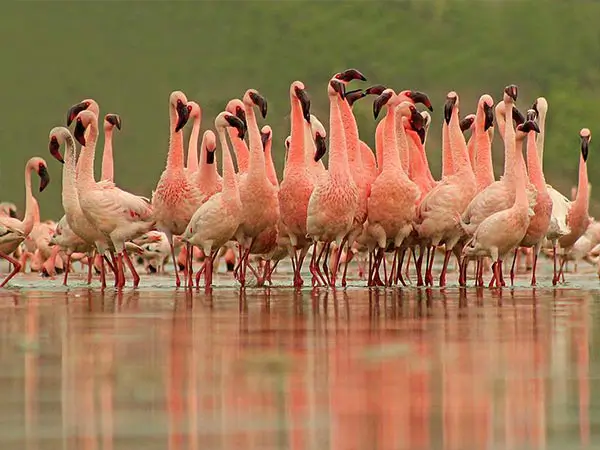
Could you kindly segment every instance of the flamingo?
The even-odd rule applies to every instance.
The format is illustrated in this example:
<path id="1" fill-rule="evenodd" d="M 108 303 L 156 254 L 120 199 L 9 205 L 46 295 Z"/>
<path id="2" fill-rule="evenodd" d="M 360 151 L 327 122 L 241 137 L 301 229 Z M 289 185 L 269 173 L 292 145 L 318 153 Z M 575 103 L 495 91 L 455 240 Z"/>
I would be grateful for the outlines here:
<path id="1" fill-rule="evenodd" d="M 349 231 L 351 230 L 359 199 L 358 189 L 350 173 L 347 155 L 347 149 L 340 109 L 340 103 L 344 97 L 344 83 L 334 78 L 328 83 L 328 94 L 330 105 L 330 145 L 328 170 L 324 176 L 318 180 L 309 200 L 307 211 L 307 235 L 315 242 L 310 266 L 312 275 L 316 281 L 318 276 L 325 282 L 318 268 L 321 255 L 325 254 L 324 268 L 327 267 L 326 261 L 331 243 L 335 242 L 339 249 L 343 248 Z M 329 284 L 334 286 L 337 272 L 338 257 L 330 279 L 327 269 L 325 273 Z M 319 241 L 325 244 L 317 256 L 317 251 Z"/>
<path id="2" fill-rule="evenodd" d="M 566 254 L 579 238 L 584 234 L 590 223 L 589 212 L 589 190 L 587 168 L 587 161 L 589 150 L 589 144 L 591 140 L 591 134 L 590 130 L 586 128 L 582 128 L 579 134 L 581 141 L 581 151 L 579 164 L 578 185 L 576 197 L 571 204 L 567 215 L 566 222 L 570 229 L 569 233 L 560 237 L 558 241 L 560 247 Z M 558 276 L 553 281 L 554 285 L 563 274 L 563 268 L 566 258 L 562 257 Z"/>
<path id="3" fill-rule="evenodd" d="M 111 182 L 105 181 L 98 183 L 94 180 L 93 168 L 97 135 L 97 118 L 93 112 L 87 110 L 79 113 L 76 119 L 76 126 L 74 132 L 74 138 L 82 145 L 81 166 L 81 171 L 76 181 L 81 209 L 89 221 L 111 241 L 117 254 L 116 264 L 117 278 L 116 287 L 122 288 L 125 283 L 123 260 L 127 264 L 132 274 L 134 288 L 139 285 L 139 277 L 125 249 L 125 242 L 130 240 L 150 230 L 155 224 L 152 214 L 152 209 L 147 199 L 132 194 L 118 188 Z M 89 127 L 88 138 L 83 135 Z"/>
<path id="4" fill-rule="evenodd" d="M 237 178 L 225 134 L 225 129 L 231 127 L 236 128 L 239 133 L 244 133 L 245 124 L 236 116 L 227 112 L 222 112 L 215 118 L 215 128 L 219 137 L 222 153 L 223 175 L 223 188 L 221 192 L 215 194 L 199 207 L 192 217 L 182 236 L 183 241 L 202 248 L 206 256 L 203 269 L 205 276 L 205 286 L 208 291 L 212 284 L 213 262 L 219 249 L 232 239 L 239 227 L 243 217 L 242 204 L 239 193 Z M 199 276 L 203 272 L 199 271 L 196 276 L 196 285 L 199 286 Z M 250 116 L 249 123 L 253 120 Z"/>
<path id="5" fill-rule="evenodd" d="M 240 133 L 233 129 L 227 127 L 227 132 L 232 143 L 238 167 L 238 174 L 246 173 L 248 170 L 250 158 L 250 152 L 244 138 L 246 131 Z M 227 104 L 225 110 L 239 118 L 244 124 L 247 127 L 244 103 L 238 99 L 232 99 Z"/>
<path id="6" fill-rule="evenodd" d="M 182 234 L 194 213 L 200 204 L 202 199 L 200 191 L 194 182 L 193 184 L 186 175 L 183 164 L 184 157 L 182 129 L 188 121 L 191 108 L 184 93 L 180 91 L 173 91 L 169 98 L 169 112 L 170 122 L 169 131 L 170 137 L 166 168 L 162 173 L 155 190 L 152 195 L 152 206 L 157 229 L 165 233 L 171 245 L 171 252 L 177 287 L 181 285 L 174 245 L 174 236 Z M 187 267 L 188 281 L 191 276 L 191 267 Z M 191 255 L 191 248 L 188 246 L 186 255 Z"/>
<path id="7" fill-rule="evenodd" d="M 493 125 L 494 116 L 493 111 L 494 101 L 490 95 L 485 94 L 480 97 L 478 102 L 474 125 L 475 125 L 474 134 L 470 139 L 475 141 L 474 157 L 475 165 L 473 169 L 475 173 L 477 185 L 477 191 L 481 192 L 495 181 L 493 170 L 491 140 L 488 131 Z"/>
<path id="8" fill-rule="evenodd" d="M 33 157 L 28 160 L 25 167 L 25 188 L 26 202 L 24 219 L 22 220 L 8 216 L 0 216 L 0 257 L 8 261 L 13 265 L 13 269 L 5 279 L 0 284 L 0 288 L 5 286 L 21 269 L 21 265 L 19 261 L 10 256 L 31 232 L 34 224 L 37 202 L 32 193 L 31 176 L 31 172 L 35 171 L 40 178 L 40 182 L 39 191 L 42 192 L 49 185 L 50 179 L 45 160 L 39 157 Z"/>
<path id="9" fill-rule="evenodd" d="M 104 146 L 102 158 L 102 165 L 101 180 L 107 180 L 113 182 L 114 180 L 114 173 L 113 150 L 112 142 L 113 130 L 115 127 L 120 131 L 122 126 L 122 121 L 119 115 L 115 114 L 107 114 L 104 119 Z"/>
<path id="10" fill-rule="evenodd" d="M 265 118 L 267 113 L 267 100 L 254 89 L 248 89 L 243 96 L 243 101 L 248 133 L 250 157 L 248 171 L 240 175 L 239 184 L 240 197 L 243 207 L 242 221 L 235 235 L 240 248 L 240 255 L 238 279 L 242 286 L 245 286 L 246 271 L 248 266 L 248 258 L 255 240 L 259 234 L 268 229 L 276 226 L 279 220 L 279 204 L 277 190 L 269 180 L 266 174 L 265 159 L 260 132 L 258 127 L 254 110 L 255 105 L 260 108 L 261 115 Z"/>
<path id="11" fill-rule="evenodd" d="M 526 170 L 522 154 L 522 144 L 527 132 L 538 130 L 537 125 L 531 120 L 517 126 L 516 137 L 512 120 L 507 120 L 504 132 L 504 139 L 507 147 L 516 147 L 510 151 L 516 159 L 515 164 L 517 165 L 514 203 L 510 208 L 494 212 L 481 222 L 470 240 L 463 249 L 463 255 L 465 259 L 476 256 L 490 256 L 493 261 L 494 276 L 490 284 L 490 288 L 494 281 L 499 288 L 501 284 L 500 266 L 503 260 L 513 249 L 517 247 L 524 237 L 530 222 L 530 207 L 527 193 Z M 508 101 L 507 106 L 512 109 L 512 103 Z"/>

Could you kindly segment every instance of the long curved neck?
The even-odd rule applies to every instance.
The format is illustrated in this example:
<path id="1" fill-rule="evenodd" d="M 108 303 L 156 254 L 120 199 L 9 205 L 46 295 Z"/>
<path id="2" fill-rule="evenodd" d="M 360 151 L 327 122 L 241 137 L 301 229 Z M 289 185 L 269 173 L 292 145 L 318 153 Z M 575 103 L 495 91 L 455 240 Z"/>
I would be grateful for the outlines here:
<path id="1" fill-rule="evenodd" d="M 582 156 L 580 156 L 579 166 L 578 185 L 577 194 L 572 207 L 581 214 L 587 216 L 589 207 L 589 189 L 587 169 L 587 165 Z"/>
<path id="2" fill-rule="evenodd" d="M 524 136 L 520 138 L 511 140 L 514 142 L 515 148 L 516 181 L 515 186 L 516 191 L 515 194 L 515 207 L 527 209 L 529 208 L 529 204 L 527 195 L 526 186 L 527 173 L 522 151 L 523 141 Z"/>
<path id="3" fill-rule="evenodd" d="M 404 173 L 399 151 L 399 145 L 398 130 L 396 126 L 396 114 L 393 106 L 388 106 L 386 115 L 383 121 L 383 149 L 382 173 Z"/>
<path id="4" fill-rule="evenodd" d="M 402 116 L 395 107 L 395 120 L 396 134 L 398 141 L 398 149 L 400 153 L 400 159 L 404 172 L 408 173 L 410 169 L 410 158 L 407 140 Z M 404 135 L 404 138 L 400 137 Z"/>
<path id="5" fill-rule="evenodd" d="M 362 170 L 362 158 L 360 152 L 360 143 L 358 127 L 351 107 L 346 100 L 338 102 L 340 110 L 345 136 L 347 148 L 347 155 L 350 167 L 354 170 Z M 359 174 L 359 172 L 354 172 L 355 174 Z"/>
<path id="6" fill-rule="evenodd" d="M 471 138 L 471 140 L 475 139 L 475 155 L 476 166 L 472 166 L 478 182 L 478 186 L 491 184 L 494 180 L 493 164 L 492 159 L 490 136 L 485 129 L 485 113 L 482 107 L 478 107 L 476 115 L 474 134 Z"/>
<path id="7" fill-rule="evenodd" d="M 529 179 L 531 183 L 535 186 L 539 193 L 541 191 L 546 191 L 546 184 L 544 175 L 537 150 L 535 131 L 529 131 L 527 138 L 527 163 Z"/>
<path id="8" fill-rule="evenodd" d="M 376 160 L 378 169 L 378 173 L 382 173 L 381 172 L 383 168 L 384 138 L 384 121 L 382 120 L 377 124 L 375 138 Z"/>
<path id="9" fill-rule="evenodd" d="M 248 173 L 262 178 L 266 176 L 265 163 L 265 159 L 262 144 L 260 131 L 257 122 L 254 107 L 244 104 L 245 111 L 248 127 L 248 133 L 250 157 Z"/>
<path id="10" fill-rule="evenodd" d="M 316 147 L 312 133 L 311 126 L 305 120 L 303 123 L 303 142 L 304 162 L 307 168 L 311 168 L 315 166 L 314 155 L 315 157 Z M 289 157 L 290 150 L 286 153 L 288 153 L 286 161 L 286 165 L 284 169 L 284 174 L 287 168 Z M 290 136 L 290 147 L 291 149 L 291 134 Z"/>
<path id="11" fill-rule="evenodd" d="M 104 130 L 104 146 L 102 160 L 102 166 L 101 179 L 104 180 L 114 181 L 114 166 L 113 153 L 112 138 L 113 132 L 112 128 L 108 128 Z"/>
<path id="12" fill-rule="evenodd" d="M 238 166 L 238 170 L 240 174 L 248 172 L 250 155 L 248 148 L 244 140 L 239 138 L 237 129 L 233 128 L 227 128 L 227 132 L 232 143 L 236 157 L 237 162 Z"/>
<path id="13" fill-rule="evenodd" d="M 93 121 L 89 124 L 85 147 L 82 147 L 79 162 L 80 165 L 77 180 L 80 185 L 87 185 L 95 183 L 94 174 L 94 166 L 95 152 L 98 133 L 98 127 L 97 122 Z"/>
<path id="14" fill-rule="evenodd" d="M 35 219 L 36 211 L 39 215 L 39 207 L 36 200 L 32 194 L 31 179 L 31 173 L 33 169 L 28 163 L 25 170 L 25 189 L 26 201 L 24 217 L 23 224 L 23 230 L 25 235 L 29 235 L 33 227 Z"/>
<path id="15" fill-rule="evenodd" d="M 450 144 L 449 127 L 445 120 L 443 121 L 442 130 L 442 178 L 452 175 L 454 172 L 453 158 L 452 151 Z"/>
<path id="16" fill-rule="evenodd" d="M 198 185 L 211 186 L 215 186 L 217 182 L 217 177 L 218 173 L 217 169 L 216 158 L 211 165 L 207 163 L 207 153 L 208 151 L 203 144 L 201 147 L 199 165 L 199 170 L 196 171 L 196 182 Z"/>
<path id="17" fill-rule="evenodd" d="M 408 144 L 410 151 L 410 172 L 409 176 L 413 181 L 418 177 L 424 178 L 430 183 L 436 183 L 431 173 L 426 156 L 424 148 L 420 141 L 420 138 L 415 131 L 409 130 L 411 131 L 406 131 Z"/>
<path id="18" fill-rule="evenodd" d="M 223 176 L 223 187 L 222 192 L 225 199 L 229 199 L 233 196 L 239 196 L 236 176 L 233 162 L 225 134 L 224 128 L 219 127 L 217 129 L 222 152 Z"/>
<path id="19" fill-rule="evenodd" d="M 198 144 L 199 134 L 201 122 L 201 116 L 199 115 L 194 118 L 193 125 L 189 140 L 188 148 L 187 161 L 186 166 L 189 171 L 194 172 L 198 169 L 199 164 L 198 157 Z"/>
<path id="20" fill-rule="evenodd" d="M 506 105 L 502 122 L 504 130 L 502 131 L 502 126 L 499 121 L 501 132 L 504 137 L 505 153 L 504 178 L 510 182 L 515 182 L 515 177 L 518 171 L 518 161 L 516 153 L 515 131 L 512 116 L 513 102 L 504 105 Z"/>
<path id="21" fill-rule="evenodd" d="M 166 170 L 170 172 L 183 172 L 184 165 L 183 164 L 184 159 L 183 136 L 183 131 L 181 130 L 175 133 L 175 129 L 177 122 L 177 114 L 174 106 L 170 106 L 170 129 L 169 148 L 167 160 Z"/>
<path id="22" fill-rule="evenodd" d="M 476 131 L 474 128 L 468 141 L 467 144 L 468 151 L 469 155 L 469 158 L 471 166 L 474 171 L 476 170 L 476 144 L 475 146 L 476 138 Z"/>
<path id="23" fill-rule="evenodd" d="M 539 113 L 538 122 L 538 126 L 540 131 L 536 138 L 537 151 L 541 169 L 543 170 L 543 158 L 545 138 L 545 126 L 547 111 L 543 110 Z"/>
<path id="24" fill-rule="evenodd" d="M 470 164 L 468 155 L 468 151 L 462 130 L 460 128 L 458 108 L 454 106 L 450 122 L 448 125 L 448 136 L 450 143 L 450 147 L 452 158 L 452 170 L 453 174 L 465 172 L 473 174 Z"/>
<path id="25" fill-rule="evenodd" d="M 278 187 L 279 185 L 277 174 L 272 156 L 272 141 L 270 141 L 266 144 L 265 151 L 265 155 L 266 169 L 267 177 L 273 186 Z"/>
<path id="26" fill-rule="evenodd" d="M 65 162 L 63 165 L 62 178 L 62 202 L 65 213 L 70 215 L 80 209 L 78 199 L 78 195 L 76 183 L 76 148 L 74 140 L 69 134 L 65 140 L 65 153 L 64 158 Z"/>
<path id="27" fill-rule="evenodd" d="M 336 95 L 335 97 L 329 96 L 330 104 L 330 134 L 329 169 L 329 173 L 331 177 L 340 181 L 344 181 L 350 179 L 350 171 L 346 152 L 347 152 L 346 144 L 339 105 L 340 97 Z"/>
<path id="28" fill-rule="evenodd" d="M 307 132 L 310 133 L 310 125 L 305 126 L 301 108 L 300 101 L 295 96 L 291 96 L 291 134 L 289 151 L 288 155 L 288 159 L 286 163 L 286 171 L 289 165 L 290 168 L 300 167 L 304 164 L 308 156 L 314 159 L 314 149 L 311 155 L 306 155 L 305 147 L 306 143 L 305 139 Z"/>

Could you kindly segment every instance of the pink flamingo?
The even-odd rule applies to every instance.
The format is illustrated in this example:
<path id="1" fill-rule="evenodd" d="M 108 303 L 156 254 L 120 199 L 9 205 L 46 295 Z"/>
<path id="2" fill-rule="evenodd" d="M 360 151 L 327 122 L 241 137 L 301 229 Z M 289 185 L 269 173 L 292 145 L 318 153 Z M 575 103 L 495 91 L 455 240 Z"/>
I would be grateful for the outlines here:
<path id="1" fill-rule="evenodd" d="M 180 91 L 173 91 L 169 99 L 170 132 L 169 149 L 166 166 L 152 196 L 152 206 L 157 228 L 166 234 L 167 238 L 171 245 L 171 251 L 177 287 L 181 286 L 173 240 L 175 235 L 179 235 L 184 232 L 189 221 L 201 202 L 201 194 L 197 186 L 189 180 L 184 170 L 183 128 L 188 121 L 191 108 L 184 93 Z M 191 274 L 191 267 L 185 267 L 189 282 Z M 191 255 L 191 248 L 188 244 L 187 254 Z"/>
<path id="2" fill-rule="evenodd" d="M 242 221 L 236 235 L 240 250 L 240 257 L 238 278 L 242 286 L 245 286 L 245 278 L 248 265 L 248 258 L 254 243 L 259 234 L 265 230 L 277 226 L 279 219 L 279 204 L 277 190 L 269 180 L 266 173 L 265 160 L 260 132 L 254 110 L 255 105 L 260 108 L 261 114 L 265 119 L 267 112 L 267 101 L 255 89 L 248 89 L 244 95 L 243 100 L 248 132 L 250 157 L 248 172 L 240 175 L 239 184 L 240 197 L 243 207 L 243 214 Z"/>
<path id="3" fill-rule="evenodd" d="M 515 156 L 517 168 L 514 204 L 510 208 L 494 212 L 480 223 L 472 238 L 463 249 L 465 259 L 476 256 L 481 257 L 489 255 L 494 262 L 493 266 L 494 276 L 490 284 L 490 288 L 496 281 L 496 286 L 500 287 L 501 283 L 500 266 L 504 258 L 522 241 L 530 222 L 530 210 L 527 192 L 526 169 L 522 154 L 522 143 L 527 133 L 538 129 L 534 122 L 528 121 L 518 126 L 516 136 L 512 120 L 508 120 L 503 134 L 507 147 L 516 147 L 510 150 Z M 512 109 L 512 102 L 508 101 L 507 107 Z"/>
<path id="4" fill-rule="evenodd" d="M 237 178 L 225 134 L 225 128 L 235 128 L 241 135 L 244 131 L 245 125 L 239 118 L 229 112 L 221 112 L 215 120 L 215 125 L 221 146 L 223 170 L 223 188 L 221 192 L 216 193 L 200 206 L 192 217 L 182 237 L 183 241 L 202 248 L 206 256 L 203 270 L 205 275 L 205 286 L 208 291 L 212 284 L 213 263 L 218 251 L 229 241 L 233 238 L 242 220 L 242 204 L 239 193 Z M 202 271 L 198 271 L 196 278 L 196 285 L 199 286 L 199 279 Z"/>
<path id="5" fill-rule="evenodd" d="M 247 172 L 248 170 L 250 158 L 250 152 L 244 138 L 246 131 L 239 133 L 235 130 L 231 128 L 227 128 L 227 132 L 231 140 L 234 150 L 238 167 L 238 174 L 240 175 Z M 227 104 L 225 110 L 239 118 L 245 125 L 247 127 L 244 103 L 238 99 L 232 99 Z"/>
<path id="6" fill-rule="evenodd" d="M 547 190 L 544 174 L 539 159 L 536 143 L 536 131 L 539 132 L 539 128 L 536 130 L 532 128 L 528 133 L 527 138 L 527 164 L 530 183 L 534 185 L 537 192 L 535 205 L 533 209 L 534 214 L 524 237 L 519 246 L 520 247 L 534 247 L 532 274 L 531 285 L 536 286 L 536 277 L 537 259 L 546 235 L 549 229 L 552 209 L 552 201 Z M 511 271 L 511 285 L 514 281 L 514 271 L 518 248 L 516 248 Z M 527 112 L 527 120 L 533 122 L 537 114 L 534 109 Z"/>
<path id="7" fill-rule="evenodd" d="M 310 198 L 314 188 L 315 176 L 308 170 L 307 157 L 315 158 L 314 151 L 307 153 L 306 148 L 315 147 L 306 136 L 304 122 L 311 123 L 310 108 L 310 100 L 302 82 L 294 81 L 290 87 L 291 119 L 291 129 L 290 144 L 279 192 L 279 199 L 282 228 L 288 235 L 292 249 L 291 257 L 294 274 L 293 282 L 295 287 L 302 286 L 301 268 L 308 244 L 305 238 L 307 231 L 307 211 Z"/>
<path id="8" fill-rule="evenodd" d="M 190 100 L 187 105 L 191 107 L 190 111 L 189 118 L 193 120 L 192 128 L 189 139 L 188 148 L 186 167 L 185 168 L 188 175 L 193 176 L 198 169 L 199 164 L 198 157 L 198 141 L 202 119 L 202 111 L 198 103 Z"/>
<path id="9" fill-rule="evenodd" d="M 558 242 L 561 248 L 564 249 L 566 254 L 580 237 L 584 234 L 588 227 L 590 222 L 589 213 L 589 189 L 587 169 L 587 161 L 589 149 L 589 143 L 591 140 L 591 133 L 589 129 L 583 128 L 579 133 L 581 141 L 581 151 L 579 164 L 578 185 L 576 197 L 569 209 L 566 222 L 570 229 L 569 233 L 559 238 Z M 563 267 L 567 258 L 562 255 L 561 260 L 559 273 L 556 280 L 552 280 L 555 285 L 563 274 Z"/>
<path id="10" fill-rule="evenodd" d="M 113 130 L 116 126 L 117 130 L 121 130 L 122 122 L 120 116 L 116 114 L 107 114 L 104 119 L 104 146 L 102 158 L 102 166 L 101 179 L 103 180 L 114 181 L 113 147 L 112 142 Z"/>
<path id="11" fill-rule="evenodd" d="M 223 183 L 223 179 L 219 174 L 215 159 L 216 143 L 216 138 L 215 134 L 211 129 L 204 132 L 201 144 L 199 167 L 195 174 L 195 182 L 200 190 L 202 199 L 200 203 L 203 203 L 216 193 L 221 191 Z"/>
<path id="12" fill-rule="evenodd" d="M 267 177 L 272 184 L 279 189 L 279 183 L 276 170 L 273 159 L 271 149 L 272 151 L 272 128 L 268 125 L 266 125 L 261 128 L 261 141 L 263 146 L 265 158 L 266 169 Z"/>
<path id="13" fill-rule="evenodd" d="M 315 182 L 320 178 L 326 174 L 326 169 L 323 163 L 322 159 L 327 150 L 326 141 L 327 134 L 325 128 L 319 119 L 314 115 L 310 113 L 310 123 L 304 122 L 304 146 L 306 165 L 309 171 L 312 175 Z"/>
<path id="14" fill-rule="evenodd" d="M 448 262 L 453 249 L 463 235 L 463 231 L 456 219 L 464 210 L 476 193 L 476 183 L 475 176 L 470 165 L 467 147 L 460 126 L 458 112 L 459 99 L 457 93 L 452 91 L 448 94 L 444 111 L 445 121 L 448 127 L 450 149 L 452 153 L 452 159 L 454 173 L 443 178 L 434 189 L 429 192 L 419 205 L 417 214 L 416 227 L 419 237 L 435 248 L 441 243 L 445 243 L 446 253 L 440 279 L 440 286 L 444 286 Z M 432 284 L 431 271 L 435 252 L 431 251 L 428 260 L 425 283 Z"/>
<path id="15" fill-rule="evenodd" d="M 387 105 L 387 113 L 384 121 L 382 171 L 373 183 L 368 203 L 368 233 L 375 238 L 379 251 L 375 266 L 371 272 L 377 272 L 385 251 L 389 242 L 393 243 L 395 251 L 394 261 L 388 283 L 391 285 L 396 267 L 396 261 L 402 266 L 402 258 L 399 253 L 404 240 L 410 235 L 415 217 L 415 206 L 420 194 L 418 187 L 408 176 L 402 167 L 400 155 L 408 152 L 406 135 L 403 126 L 400 130 L 396 125 L 396 114 L 421 123 L 422 117 L 417 111 L 414 106 L 407 102 L 399 103 L 399 98 L 391 89 L 387 89 L 374 101 L 374 114 L 376 118 L 382 106 Z"/>
<path id="16" fill-rule="evenodd" d="M 337 271 L 337 262 L 330 278 L 327 268 L 327 260 L 331 243 L 336 242 L 339 249 L 343 248 L 348 234 L 352 226 L 358 204 L 358 189 L 351 175 L 347 155 L 347 149 L 339 104 L 343 99 L 345 90 L 342 82 L 334 78 L 328 83 L 328 93 L 330 105 L 330 145 L 328 170 L 325 176 L 319 179 L 311 195 L 307 210 L 307 235 L 314 240 L 314 248 L 310 266 L 311 272 L 314 280 L 326 281 L 321 274 L 318 266 L 322 255 L 325 254 L 324 268 L 328 283 L 334 287 Z M 320 241 L 325 243 L 322 249 L 317 256 L 317 245 Z"/>
<path id="17" fill-rule="evenodd" d="M 21 265 L 19 261 L 10 256 L 31 232 L 34 224 L 37 202 L 32 193 L 31 176 L 31 172 L 35 171 L 40 178 L 40 184 L 39 191 L 42 192 L 50 182 L 46 161 L 39 157 L 34 157 L 29 159 L 25 167 L 25 188 L 26 202 L 24 219 L 22 221 L 18 219 L 7 216 L 0 216 L 0 257 L 11 263 L 13 268 L 7 277 L 0 283 L 0 287 L 4 287 L 21 269 Z"/>
<path id="18" fill-rule="evenodd" d="M 479 98 L 476 115 L 474 135 L 475 139 L 475 159 L 476 165 L 474 168 L 477 184 L 478 193 L 480 192 L 495 181 L 493 169 L 490 135 L 487 133 L 488 129 L 492 127 L 494 118 L 493 113 L 493 108 L 494 104 L 491 95 L 485 94 Z"/>
<path id="19" fill-rule="evenodd" d="M 139 284 L 139 277 L 125 249 L 125 242 L 130 240 L 150 230 L 154 225 L 151 206 L 146 199 L 131 194 L 116 187 L 112 182 L 104 181 L 100 183 L 95 182 L 93 171 L 96 141 L 98 133 L 97 118 L 92 111 L 82 111 L 77 115 L 74 136 L 82 146 L 81 165 L 81 171 L 76 181 L 81 209 L 90 222 L 100 231 L 111 240 L 117 254 L 116 264 L 117 276 L 116 287 L 122 288 L 125 283 L 123 264 L 124 259 L 132 274 L 134 287 Z M 83 137 L 89 127 L 88 137 Z"/>

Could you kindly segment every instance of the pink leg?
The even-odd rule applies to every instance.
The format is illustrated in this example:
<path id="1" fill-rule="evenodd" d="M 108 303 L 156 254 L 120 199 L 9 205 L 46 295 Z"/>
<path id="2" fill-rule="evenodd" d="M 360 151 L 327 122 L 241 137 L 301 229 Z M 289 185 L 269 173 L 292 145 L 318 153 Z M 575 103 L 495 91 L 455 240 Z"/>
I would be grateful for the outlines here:
<path id="1" fill-rule="evenodd" d="M 125 278 L 123 264 L 123 258 L 122 253 L 119 253 L 116 258 L 117 266 L 118 278 L 117 276 L 116 288 L 121 289 L 124 287 L 125 283 Z"/>
<path id="2" fill-rule="evenodd" d="M 21 269 L 21 265 L 18 260 L 17 260 L 11 256 L 5 254 L 1 252 L 0 253 L 0 257 L 6 260 L 12 264 L 13 265 L 13 269 L 0 285 L 0 288 L 4 287 Z"/>
<path id="3" fill-rule="evenodd" d="M 334 265 L 333 272 L 331 278 L 332 285 L 335 286 L 337 278 L 338 268 L 339 270 L 339 264 L 343 250 L 343 249 L 347 242 L 347 238 L 343 238 L 343 239 L 338 249 L 337 253 L 337 257 Z"/>
<path id="4" fill-rule="evenodd" d="M 536 270 L 537 266 L 538 252 L 537 253 L 535 246 L 534 248 L 532 272 L 531 286 L 536 286 L 537 283 L 536 278 Z"/>
<path id="5" fill-rule="evenodd" d="M 400 271 L 402 270 L 401 264 L 399 268 L 397 267 L 398 263 L 398 258 L 399 248 L 394 249 L 394 254 L 391 269 L 390 275 L 389 279 L 386 279 L 386 285 L 388 286 L 392 286 L 393 282 L 394 282 L 396 277 L 396 273 L 400 274 L 401 277 Z"/>
<path id="6" fill-rule="evenodd" d="M 125 250 L 122 252 L 125 261 L 132 275 L 133 279 L 133 287 L 136 288 L 138 287 L 140 279 L 139 275 L 136 270 L 127 252 Z"/>
<path id="7" fill-rule="evenodd" d="M 101 288 L 104 289 L 106 288 L 106 275 L 105 266 L 103 260 L 101 260 L 100 269 L 100 274 Z M 93 259 L 91 263 L 90 261 L 90 264 L 93 264 Z"/>
<path id="8" fill-rule="evenodd" d="M 446 250 L 443 266 L 442 271 L 440 275 L 440 279 L 439 284 L 440 287 L 444 287 L 446 284 L 446 276 L 447 268 L 452 251 L 450 250 Z"/>
<path id="9" fill-rule="evenodd" d="M 71 253 L 68 253 L 67 255 L 67 259 L 65 269 L 63 283 L 64 286 L 67 286 L 68 275 L 70 271 L 71 259 Z"/>
<path id="10" fill-rule="evenodd" d="M 167 236 L 170 246 L 174 270 L 176 279 L 176 287 L 180 287 L 181 286 L 181 282 L 178 271 L 178 264 L 173 241 L 173 237 L 171 233 L 167 233 Z"/>
<path id="11" fill-rule="evenodd" d="M 433 286 L 433 275 L 432 273 L 435 256 L 436 246 L 429 246 L 427 249 L 427 264 L 425 278 L 425 286 Z"/>
<path id="12" fill-rule="evenodd" d="M 517 247 L 514 252 L 514 255 L 510 273 L 511 286 L 514 286 L 515 268 L 516 264 L 518 270 L 517 260 L 518 252 L 519 248 Z"/>
<path id="13" fill-rule="evenodd" d="M 416 255 L 416 251 L 413 247 L 412 251 L 413 253 L 413 258 L 415 262 L 415 267 L 417 275 L 417 286 L 423 286 L 422 267 L 423 259 L 425 251 L 425 247 L 421 246 L 419 248 L 419 255 L 417 259 Z"/>
<path id="14" fill-rule="evenodd" d="M 88 254 L 88 265 L 87 284 L 91 284 L 92 280 L 92 275 L 96 253 L 96 251 L 94 251 L 92 255 Z M 66 279 L 66 275 L 65 273 L 65 277 Z"/>
<path id="15" fill-rule="evenodd" d="M 207 257 L 205 257 L 204 261 L 200 269 L 196 274 L 196 288 L 199 288 L 200 284 L 200 279 L 205 270 Z"/>
<path id="16" fill-rule="evenodd" d="M 186 244 L 187 252 L 186 264 L 187 286 L 189 287 L 193 287 L 193 261 L 194 247 L 189 243 Z"/>

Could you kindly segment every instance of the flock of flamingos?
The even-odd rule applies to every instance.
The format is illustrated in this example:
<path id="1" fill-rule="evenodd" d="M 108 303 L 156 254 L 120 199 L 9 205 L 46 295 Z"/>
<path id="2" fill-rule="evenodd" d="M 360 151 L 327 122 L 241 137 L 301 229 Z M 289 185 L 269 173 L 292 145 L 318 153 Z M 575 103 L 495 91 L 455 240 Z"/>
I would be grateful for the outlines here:
<path id="1" fill-rule="evenodd" d="M 303 263 L 308 259 L 312 286 L 345 286 L 349 261 L 357 259 L 360 277 L 370 286 L 390 286 L 411 282 L 409 270 L 414 264 L 417 285 L 433 285 L 434 256 L 442 249 L 444 258 L 438 284 L 444 287 L 450 259 L 456 256 L 459 285 L 465 286 L 471 273 L 477 286 L 483 286 L 483 274 L 490 272 L 489 286 L 504 287 L 503 261 L 513 281 L 518 254 L 532 259 L 532 285 L 536 284 L 537 257 L 543 249 L 554 260 L 553 285 L 563 280 L 566 260 L 588 258 L 599 253 L 600 231 L 588 214 L 589 190 L 586 163 L 591 135 L 589 128 L 579 130 L 579 176 L 576 194 L 571 200 L 547 184 L 542 168 L 547 101 L 540 96 L 524 116 L 515 106 L 518 94 L 516 85 L 507 85 L 498 104 L 487 94 L 480 96 L 475 113 L 459 118 L 459 94 L 448 92 L 443 109 L 442 147 L 443 167 L 440 181 L 432 176 L 425 151 L 433 107 L 426 93 L 410 90 L 396 91 L 381 85 L 349 90 L 348 84 L 367 79 L 355 68 L 335 74 L 326 86 L 330 109 L 328 139 L 324 125 L 311 113 L 309 95 L 303 83 L 295 80 L 290 86 L 291 132 L 285 141 L 286 155 L 283 179 L 279 182 L 271 154 L 272 132 L 268 124 L 259 129 L 257 114 L 267 118 L 267 99 L 255 89 L 248 89 L 241 99 L 232 99 L 214 121 L 214 130 L 205 131 L 197 150 L 202 116 L 200 106 L 176 90 L 169 97 L 170 138 L 166 165 L 150 200 L 118 188 L 113 181 L 112 130 L 121 128 L 121 118 L 115 114 L 104 115 L 104 147 L 101 182 L 94 177 L 94 162 L 99 130 L 99 105 L 89 98 L 69 108 L 66 127 L 58 126 L 49 132 L 49 152 L 62 165 L 62 202 L 65 215 L 56 223 L 40 220 L 38 203 L 32 193 L 31 172 L 39 174 L 41 192 L 49 182 L 48 165 L 40 156 L 29 159 L 25 172 L 26 208 L 22 222 L 13 204 L 5 203 L 0 206 L 0 256 L 10 262 L 13 269 L 0 286 L 4 285 L 30 262 L 31 268 L 51 276 L 64 270 L 64 285 L 73 263 L 78 260 L 88 265 L 88 284 L 96 271 L 104 288 L 108 269 L 113 273 L 117 289 L 125 286 L 125 265 L 130 270 L 134 288 L 140 279 L 133 260 L 142 259 L 147 272 L 162 272 L 167 258 L 172 258 L 176 285 L 199 286 L 202 276 L 207 290 L 222 257 L 241 286 L 246 286 L 252 276 L 259 285 L 269 283 L 279 260 L 290 257 L 295 288 L 303 285 Z M 384 115 L 376 127 L 375 152 L 361 140 L 352 108 L 355 101 L 371 96 L 374 116 Z M 491 145 L 495 133 L 504 141 L 504 174 L 497 181 L 493 171 Z M 194 121 L 185 160 L 183 128 L 190 119 Z M 222 177 L 218 172 L 216 153 L 221 150 Z M 328 168 L 321 161 L 328 150 Z M 430 110 L 420 112 L 417 103 Z M 463 134 L 470 130 L 468 142 Z M 236 166 L 228 141 L 232 144 Z"/>

